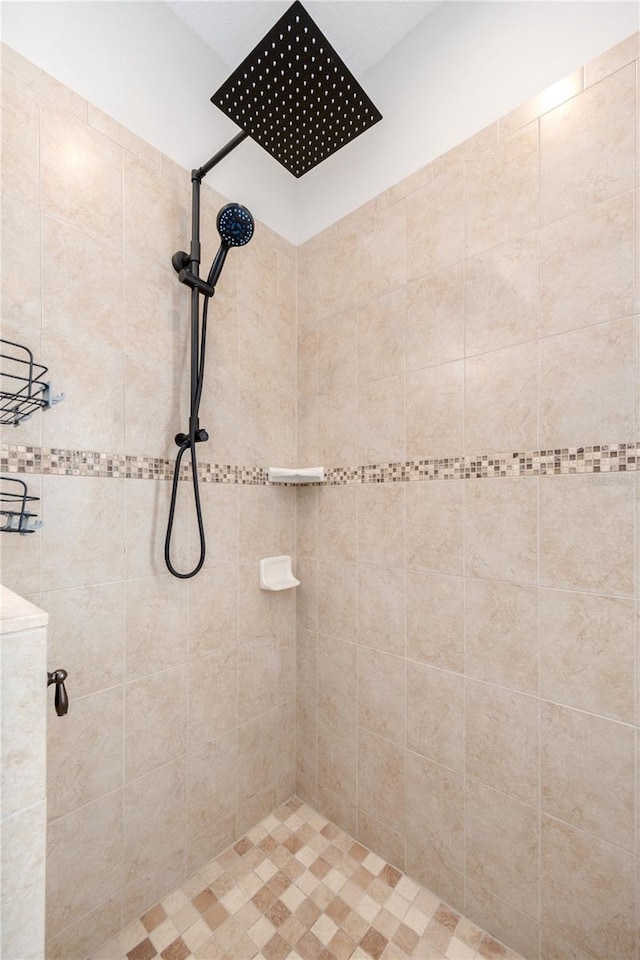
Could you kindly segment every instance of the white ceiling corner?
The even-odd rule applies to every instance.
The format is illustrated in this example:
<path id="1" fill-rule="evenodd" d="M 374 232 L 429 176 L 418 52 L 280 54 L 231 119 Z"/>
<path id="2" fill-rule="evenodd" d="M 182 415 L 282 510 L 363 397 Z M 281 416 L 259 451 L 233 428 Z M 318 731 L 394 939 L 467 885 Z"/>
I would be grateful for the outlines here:
<path id="1" fill-rule="evenodd" d="M 423 20 L 441 4 L 442 0 L 312 0 L 305 0 L 305 7 L 334 48 L 355 76 L 359 78 L 382 58 Z M 197 35 L 209 45 L 231 70 L 240 64 L 291 4 L 286 0 L 167 0 L 170 7 Z"/>

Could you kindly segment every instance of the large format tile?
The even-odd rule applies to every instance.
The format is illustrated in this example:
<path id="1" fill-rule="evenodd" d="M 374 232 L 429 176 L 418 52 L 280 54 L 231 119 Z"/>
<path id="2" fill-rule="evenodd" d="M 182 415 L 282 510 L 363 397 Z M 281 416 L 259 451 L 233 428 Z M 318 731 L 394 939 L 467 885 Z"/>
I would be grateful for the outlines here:
<path id="1" fill-rule="evenodd" d="M 540 169 L 542 222 L 546 224 L 560 219 L 631 188 L 635 182 L 634 159 L 635 148 L 634 125 L 629 119 L 635 115 L 635 69 L 630 64 L 543 116 L 540 122 Z"/>

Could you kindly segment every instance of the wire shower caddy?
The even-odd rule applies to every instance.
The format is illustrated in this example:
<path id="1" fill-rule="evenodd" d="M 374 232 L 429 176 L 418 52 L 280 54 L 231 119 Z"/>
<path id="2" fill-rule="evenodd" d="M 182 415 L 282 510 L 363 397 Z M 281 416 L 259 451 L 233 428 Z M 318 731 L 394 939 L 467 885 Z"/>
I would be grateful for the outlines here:
<path id="1" fill-rule="evenodd" d="M 29 494 L 26 485 L 22 480 L 6 476 L 0 476 L 0 532 L 26 534 L 33 533 L 42 526 L 42 522 L 36 519 L 37 515 L 28 509 L 28 505 L 37 502 L 40 498 Z"/>
<path id="2" fill-rule="evenodd" d="M 64 399 L 64 394 L 53 395 L 50 382 L 45 379 L 48 368 L 42 364 L 36 363 L 32 352 L 26 347 L 18 343 L 5 339 L 0 339 L 0 424 L 18 426 L 39 409 L 47 409 Z"/>

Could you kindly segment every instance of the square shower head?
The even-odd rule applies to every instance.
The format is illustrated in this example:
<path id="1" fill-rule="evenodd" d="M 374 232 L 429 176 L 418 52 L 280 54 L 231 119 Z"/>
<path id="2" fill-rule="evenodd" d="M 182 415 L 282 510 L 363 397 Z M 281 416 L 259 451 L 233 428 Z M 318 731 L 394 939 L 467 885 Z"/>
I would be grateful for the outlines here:
<path id="1" fill-rule="evenodd" d="M 296 177 L 300 177 L 381 119 L 380 113 L 299 1 L 296 1 L 212 97 L 211 101 Z"/>

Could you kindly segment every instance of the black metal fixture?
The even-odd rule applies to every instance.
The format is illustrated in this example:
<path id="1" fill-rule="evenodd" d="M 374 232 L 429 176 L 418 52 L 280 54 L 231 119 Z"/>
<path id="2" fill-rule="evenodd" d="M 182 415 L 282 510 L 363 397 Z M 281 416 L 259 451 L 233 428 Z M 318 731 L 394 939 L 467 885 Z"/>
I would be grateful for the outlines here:
<path id="1" fill-rule="evenodd" d="M 64 399 L 64 394 L 53 395 L 49 381 L 45 379 L 48 368 L 42 364 L 36 363 L 32 352 L 26 346 L 6 339 L 0 339 L 0 424 L 10 424 L 16 426 L 28 419 L 37 409 L 47 409 Z"/>
<path id="2" fill-rule="evenodd" d="M 296 177 L 300 177 L 382 119 L 381 114 L 300 2 L 296 0 L 281 18 L 212 97 L 211 101 Z"/>
<path id="3" fill-rule="evenodd" d="M 171 259 L 180 281 L 191 289 L 191 377 L 189 431 L 176 434 L 177 451 L 164 553 L 169 573 L 183 580 L 195 576 L 204 564 L 206 548 L 198 482 L 196 444 L 208 440 L 208 432 L 198 424 L 203 382 L 208 306 L 230 247 L 246 245 L 254 233 L 253 216 L 240 204 L 228 204 L 218 213 L 217 224 L 222 242 L 205 281 L 199 274 L 201 253 L 200 234 L 200 184 L 209 171 L 249 136 L 298 178 L 379 121 L 383 117 L 299 1 L 294 3 L 210 100 L 243 129 L 233 139 L 200 168 L 192 170 L 192 234 L 189 252 L 177 251 Z M 192 480 L 201 554 L 194 568 L 185 574 L 176 570 L 171 560 L 171 544 L 181 460 L 188 449 L 191 454 Z M 205 297 L 200 320 L 200 296 Z"/>
<path id="4" fill-rule="evenodd" d="M 54 705 L 57 716 L 63 716 L 67 714 L 69 706 L 69 701 L 67 692 L 64 681 L 67 679 L 68 674 L 66 670 L 62 669 L 58 669 L 52 672 L 48 672 L 48 676 L 47 687 L 55 683 L 55 688 Z"/>
<path id="5" fill-rule="evenodd" d="M 35 532 L 42 526 L 42 522 L 36 519 L 38 515 L 28 510 L 28 505 L 39 501 L 38 497 L 28 494 L 28 489 L 25 482 L 15 477 L 3 476 L 0 479 L 0 532 L 7 533 L 18 533 L 24 535 Z"/>

